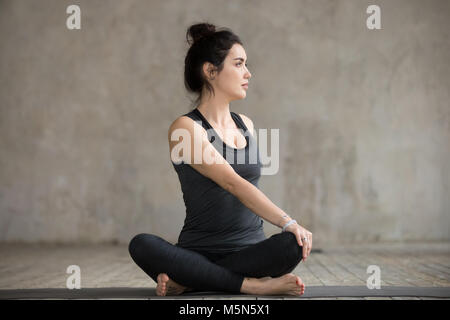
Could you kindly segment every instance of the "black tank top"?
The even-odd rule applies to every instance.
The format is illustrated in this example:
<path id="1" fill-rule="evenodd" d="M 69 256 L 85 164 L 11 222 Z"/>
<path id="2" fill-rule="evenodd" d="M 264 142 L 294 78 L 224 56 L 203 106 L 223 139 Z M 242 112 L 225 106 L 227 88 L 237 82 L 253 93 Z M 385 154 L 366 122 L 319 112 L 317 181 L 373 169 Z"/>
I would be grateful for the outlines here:
<path id="1" fill-rule="evenodd" d="M 208 178 L 201 174 L 189 165 L 182 161 L 178 164 L 171 161 L 179 178 L 186 210 L 186 216 L 183 227 L 179 235 L 177 246 L 198 251 L 206 251 L 216 253 L 225 253 L 240 250 L 266 239 L 263 229 L 263 220 L 249 209 L 236 197 Z M 189 117 L 195 121 L 199 121 L 207 132 L 209 140 L 220 154 L 224 157 L 236 173 L 257 187 L 261 172 L 261 165 L 258 147 L 255 139 L 250 133 L 239 115 L 230 111 L 232 117 L 238 128 L 243 129 L 246 140 L 246 147 L 238 149 L 225 144 L 217 133 L 203 116 L 199 110 L 195 109 L 183 115 Z M 254 156 L 249 158 L 252 151 Z"/>

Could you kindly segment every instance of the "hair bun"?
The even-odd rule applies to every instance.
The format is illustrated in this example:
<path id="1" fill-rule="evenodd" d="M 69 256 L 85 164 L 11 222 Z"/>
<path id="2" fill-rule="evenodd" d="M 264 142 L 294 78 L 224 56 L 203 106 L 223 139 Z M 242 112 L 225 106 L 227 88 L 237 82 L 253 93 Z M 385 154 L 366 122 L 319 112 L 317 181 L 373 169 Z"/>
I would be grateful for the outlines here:
<path id="1" fill-rule="evenodd" d="M 216 32 L 216 28 L 213 24 L 205 23 L 198 23 L 200 24 L 195 24 L 189 27 L 186 36 L 187 42 L 191 45 L 196 42 L 203 38 L 211 35 L 215 33 Z M 190 35 L 191 41 L 189 38 Z"/>

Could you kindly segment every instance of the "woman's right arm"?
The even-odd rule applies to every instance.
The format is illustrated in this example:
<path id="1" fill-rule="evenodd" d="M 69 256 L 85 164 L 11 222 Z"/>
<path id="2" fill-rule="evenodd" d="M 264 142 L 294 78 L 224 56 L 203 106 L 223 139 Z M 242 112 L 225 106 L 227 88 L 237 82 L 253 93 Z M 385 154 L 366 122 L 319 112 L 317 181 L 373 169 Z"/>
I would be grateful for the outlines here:
<path id="1" fill-rule="evenodd" d="M 292 218 L 265 196 L 263 192 L 238 174 L 234 170 L 230 165 L 214 147 L 209 141 L 205 129 L 188 117 L 183 116 L 175 120 L 170 127 L 168 134 L 170 149 L 171 159 L 175 161 L 174 157 L 180 157 L 197 171 L 215 182 L 220 186 L 235 196 L 248 208 L 263 219 L 280 228 Z M 309 253 L 306 243 L 304 247 L 301 238 L 307 235 L 307 230 L 301 227 L 299 231 L 294 233 L 300 246 L 303 246 L 304 252 Z M 190 148 L 190 152 L 183 153 L 183 152 L 178 153 L 176 146 L 185 139 L 189 139 L 184 142 L 184 148 Z M 198 153 L 202 152 L 197 158 L 199 163 L 194 163 L 194 143 L 200 143 L 197 141 L 201 141 L 201 147 L 197 146 Z M 177 138 L 181 135 L 184 138 Z"/>

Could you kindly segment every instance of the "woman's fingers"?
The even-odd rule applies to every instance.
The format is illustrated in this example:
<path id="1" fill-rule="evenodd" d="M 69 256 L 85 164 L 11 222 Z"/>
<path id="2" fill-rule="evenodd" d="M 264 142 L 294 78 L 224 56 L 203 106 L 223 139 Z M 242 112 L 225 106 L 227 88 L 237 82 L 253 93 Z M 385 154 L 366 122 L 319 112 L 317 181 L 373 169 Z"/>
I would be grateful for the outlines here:
<path id="1" fill-rule="evenodd" d="M 312 233 L 308 234 L 308 238 L 309 248 L 308 255 L 310 254 L 312 247 L 312 234 L 310 234 Z"/>
<path id="2" fill-rule="evenodd" d="M 302 248 L 302 258 L 304 261 L 307 255 L 307 250 L 308 250 L 306 241 L 303 241 L 304 235 L 303 237 L 299 231 L 298 231 L 294 233 L 296 234 L 295 235 L 299 244 Z"/>
<path id="3" fill-rule="evenodd" d="M 303 245 L 304 244 L 302 248 L 303 258 L 304 261 L 306 261 L 308 254 L 308 248 L 307 241 L 303 241 Z"/>
<path id="4" fill-rule="evenodd" d="M 302 251 L 303 259 L 305 262 L 309 253 L 309 244 L 307 240 L 308 239 L 304 239 L 305 237 L 304 235 L 300 235 L 301 240 L 303 245 L 302 246 Z"/>
<path id="5" fill-rule="evenodd" d="M 302 248 L 302 258 L 305 262 L 306 261 L 308 256 L 309 256 L 312 246 L 312 233 L 298 225 L 297 225 L 295 229 L 290 231 L 295 234 L 298 243 Z"/>
<path id="6" fill-rule="evenodd" d="M 300 233 L 298 231 L 294 233 L 296 237 L 297 241 L 299 245 L 299 246 L 303 246 L 303 241 L 302 241 Z"/>

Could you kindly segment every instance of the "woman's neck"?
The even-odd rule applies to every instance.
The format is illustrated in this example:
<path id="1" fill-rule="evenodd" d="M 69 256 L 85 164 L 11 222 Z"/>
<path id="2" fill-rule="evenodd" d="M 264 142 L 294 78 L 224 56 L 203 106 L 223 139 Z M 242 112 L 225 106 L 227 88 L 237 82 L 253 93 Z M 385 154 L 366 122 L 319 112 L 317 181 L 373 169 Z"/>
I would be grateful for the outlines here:
<path id="1" fill-rule="evenodd" d="M 225 102 L 219 103 L 221 102 L 208 101 L 210 102 L 201 103 L 197 108 L 208 121 L 213 123 L 220 127 L 226 127 L 232 120 L 229 106 L 229 102 Z"/>

